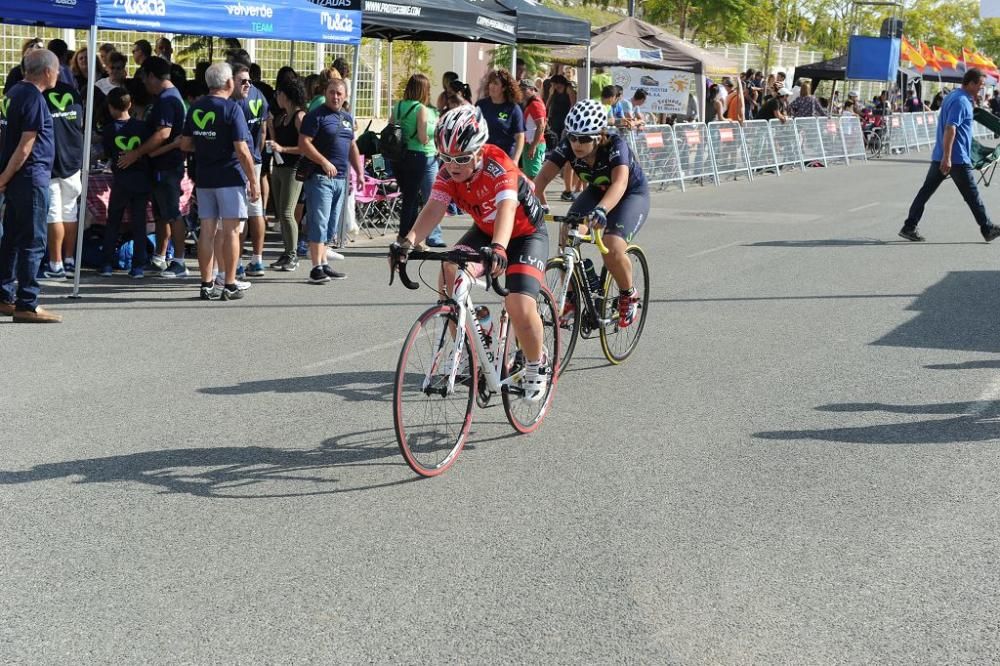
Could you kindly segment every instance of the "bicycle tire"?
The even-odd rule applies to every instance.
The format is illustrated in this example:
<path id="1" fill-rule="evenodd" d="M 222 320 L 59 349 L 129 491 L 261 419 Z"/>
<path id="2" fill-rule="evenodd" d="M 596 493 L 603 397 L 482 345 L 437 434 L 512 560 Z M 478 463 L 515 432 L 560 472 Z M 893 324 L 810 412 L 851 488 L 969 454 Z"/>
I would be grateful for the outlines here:
<path id="1" fill-rule="evenodd" d="M 559 344 L 560 329 L 557 323 L 557 316 L 553 299 L 548 289 L 543 286 L 537 298 L 538 306 L 543 325 L 543 342 L 549 354 L 549 361 L 552 372 L 546 394 L 537 402 L 530 402 L 513 393 L 506 386 L 501 391 L 504 410 L 508 420 L 517 432 L 525 434 L 535 431 L 541 423 L 551 404 L 560 369 Z M 504 351 L 504 361 L 501 365 L 501 379 L 505 379 L 519 371 L 516 359 L 519 353 L 512 327 L 506 339 Z"/>
<path id="2" fill-rule="evenodd" d="M 882 142 L 881 138 L 877 132 L 873 132 L 869 140 L 869 152 L 871 153 L 871 157 L 880 159 L 882 151 Z"/>
<path id="3" fill-rule="evenodd" d="M 464 446 L 471 427 L 478 372 L 477 359 L 471 344 L 471 330 L 465 326 L 464 356 L 468 359 L 469 375 L 463 382 L 457 377 L 453 393 L 446 395 L 447 374 L 442 381 L 441 371 L 445 366 L 445 350 L 451 350 L 451 332 L 457 320 L 456 308 L 449 305 L 439 305 L 426 310 L 412 326 L 404 342 L 397 365 L 393 397 L 394 427 L 402 456 L 413 471 L 424 477 L 432 477 L 443 473 L 454 463 Z"/>
<path id="4" fill-rule="evenodd" d="M 610 322 L 600 327 L 600 338 L 603 352 L 608 361 L 615 365 L 622 364 L 634 351 L 642 334 L 648 308 L 649 292 L 649 276 L 647 260 L 641 248 L 632 244 L 626 248 L 626 253 L 633 261 L 633 285 L 639 289 L 640 299 L 638 306 L 638 321 L 633 321 L 631 325 L 624 329 L 618 327 L 618 288 L 613 278 L 606 268 L 602 269 L 603 299 L 604 307 L 603 318 L 611 318 Z M 641 271 L 641 276 L 636 274 L 637 266 Z"/>
<path id="5" fill-rule="evenodd" d="M 572 312 L 572 317 L 568 319 L 560 313 L 560 326 L 559 375 L 563 372 L 569 363 L 580 335 L 582 316 L 580 295 L 582 290 L 576 275 L 570 273 L 569 278 L 572 288 L 567 290 L 566 299 L 566 304 L 571 306 Z M 556 296 L 563 287 L 566 272 L 565 267 L 565 262 L 562 257 L 555 257 L 548 260 L 546 267 L 546 285 L 553 297 L 553 305 L 559 305 Z"/>

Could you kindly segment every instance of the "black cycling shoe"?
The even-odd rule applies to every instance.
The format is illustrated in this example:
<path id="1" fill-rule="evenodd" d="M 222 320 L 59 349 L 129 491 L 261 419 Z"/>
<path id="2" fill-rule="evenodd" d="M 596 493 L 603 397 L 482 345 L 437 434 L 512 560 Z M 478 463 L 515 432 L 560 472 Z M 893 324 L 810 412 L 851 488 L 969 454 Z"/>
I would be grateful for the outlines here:
<path id="1" fill-rule="evenodd" d="M 904 227 L 899 231 L 899 236 L 907 240 L 917 242 L 921 242 L 927 240 L 923 236 L 918 233 L 915 228 L 911 229 Z M 995 226 L 994 229 L 998 229 Z"/>
<path id="2" fill-rule="evenodd" d="M 994 225 L 987 228 L 982 231 L 983 239 L 988 243 L 997 238 L 1000 237 L 1000 227 Z"/>

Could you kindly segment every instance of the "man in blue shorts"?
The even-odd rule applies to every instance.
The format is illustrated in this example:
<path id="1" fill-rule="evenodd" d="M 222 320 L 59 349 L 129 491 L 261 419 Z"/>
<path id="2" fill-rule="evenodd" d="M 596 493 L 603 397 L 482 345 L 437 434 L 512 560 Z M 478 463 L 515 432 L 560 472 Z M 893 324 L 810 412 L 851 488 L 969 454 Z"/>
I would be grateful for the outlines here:
<path id="1" fill-rule="evenodd" d="M 913 201 L 899 236 L 910 241 L 925 241 L 924 237 L 916 230 L 923 213 L 927 202 L 942 182 L 950 176 L 965 200 L 980 227 L 983 238 L 987 243 L 1000 236 L 1000 228 L 992 224 L 978 191 L 971 159 L 973 113 L 974 103 L 985 84 L 985 73 L 972 67 L 963 77 L 962 87 L 947 96 L 941 107 L 935 146 L 932 154 L 931 163 L 923 184 Z"/>

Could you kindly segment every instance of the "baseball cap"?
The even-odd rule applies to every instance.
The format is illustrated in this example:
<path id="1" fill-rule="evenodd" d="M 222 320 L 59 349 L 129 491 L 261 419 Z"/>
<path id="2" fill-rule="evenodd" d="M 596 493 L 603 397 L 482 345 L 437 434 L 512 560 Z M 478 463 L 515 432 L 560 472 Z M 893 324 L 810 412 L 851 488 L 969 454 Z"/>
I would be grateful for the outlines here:
<path id="1" fill-rule="evenodd" d="M 519 83 L 521 88 L 528 89 L 537 90 L 536 84 L 532 80 L 528 79 L 522 79 Z"/>
<path id="2" fill-rule="evenodd" d="M 848 97 L 859 97 L 860 95 L 858 91 L 856 90 L 852 90 L 848 92 Z"/>
<path id="3" fill-rule="evenodd" d="M 780 96 L 790 96 L 792 95 L 792 91 L 788 88 L 786 87 L 782 87 L 778 92 L 779 97 Z"/>

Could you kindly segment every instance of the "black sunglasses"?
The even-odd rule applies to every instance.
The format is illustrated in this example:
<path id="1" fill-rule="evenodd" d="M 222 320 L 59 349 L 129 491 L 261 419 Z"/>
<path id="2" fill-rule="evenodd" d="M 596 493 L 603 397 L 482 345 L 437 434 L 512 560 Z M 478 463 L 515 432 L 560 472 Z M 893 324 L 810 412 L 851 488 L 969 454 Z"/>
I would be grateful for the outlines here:
<path id="1" fill-rule="evenodd" d="M 572 142 L 582 144 L 588 144 L 593 142 L 596 138 L 595 136 L 582 134 L 568 133 L 568 139 Z"/>

